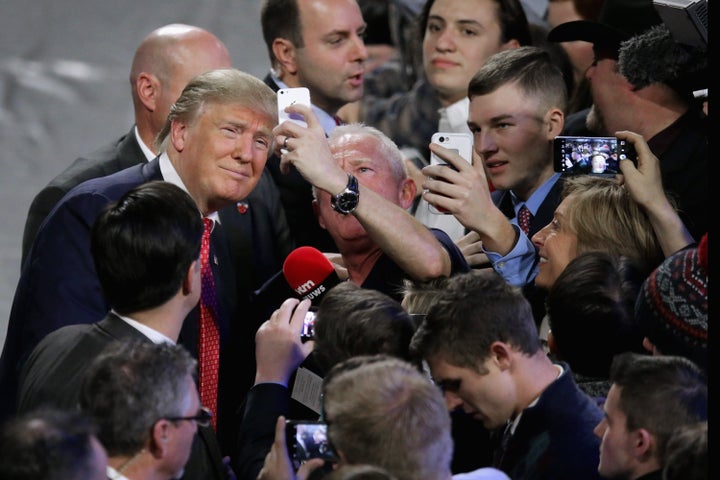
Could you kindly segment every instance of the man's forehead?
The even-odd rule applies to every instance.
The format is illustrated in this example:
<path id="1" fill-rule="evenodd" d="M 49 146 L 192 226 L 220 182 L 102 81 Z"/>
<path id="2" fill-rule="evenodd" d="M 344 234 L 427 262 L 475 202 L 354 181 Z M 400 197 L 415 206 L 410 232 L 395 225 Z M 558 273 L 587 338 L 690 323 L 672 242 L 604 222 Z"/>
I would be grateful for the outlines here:
<path id="1" fill-rule="evenodd" d="M 363 19 L 361 11 L 359 6 L 355 0 L 298 0 L 298 8 L 303 36 L 309 34 L 320 37 L 336 33 L 347 33 L 366 28 L 366 24 Z M 345 15 L 338 17 L 337 10 L 346 6 L 356 11 L 356 15 Z M 307 27 L 312 27 L 312 30 L 307 30 Z M 350 10 L 344 10 L 344 14 Z"/>

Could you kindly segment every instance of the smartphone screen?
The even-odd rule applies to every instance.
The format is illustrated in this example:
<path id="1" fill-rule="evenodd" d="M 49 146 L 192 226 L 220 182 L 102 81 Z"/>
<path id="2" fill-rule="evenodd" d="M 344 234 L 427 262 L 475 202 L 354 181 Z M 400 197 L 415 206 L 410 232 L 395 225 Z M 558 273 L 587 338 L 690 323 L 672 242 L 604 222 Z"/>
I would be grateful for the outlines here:
<path id="1" fill-rule="evenodd" d="M 306 127 L 307 125 L 302 116 L 294 113 L 285 112 L 285 108 L 291 105 L 298 104 L 309 106 L 311 106 L 310 99 L 309 89 L 305 87 L 298 87 L 294 88 L 279 89 L 277 93 L 278 113 L 278 124 L 282 123 L 287 120 L 289 120 Z"/>
<path id="2" fill-rule="evenodd" d="M 591 137 L 557 136 L 553 142 L 553 149 L 554 171 L 569 175 L 584 174 L 611 176 L 621 173 L 619 167 L 619 160 L 626 159 L 634 160 L 635 156 L 630 144 L 615 137 Z"/>
<path id="3" fill-rule="evenodd" d="M 303 328 L 301 332 L 301 340 L 304 342 L 310 340 L 314 338 L 314 326 L 316 318 L 316 310 L 309 310 L 306 314 L 304 319 Z"/>
<path id="4" fill-rule="evenodd" d="M 289 455 L 296 470 L 305 461 L 312 458 L 321 458 L 334 463 L 337 459 L 336 455 L 328 439 L 327 432 L 327 424 L 317 421 L 286 420 L 286 441 Z"/>

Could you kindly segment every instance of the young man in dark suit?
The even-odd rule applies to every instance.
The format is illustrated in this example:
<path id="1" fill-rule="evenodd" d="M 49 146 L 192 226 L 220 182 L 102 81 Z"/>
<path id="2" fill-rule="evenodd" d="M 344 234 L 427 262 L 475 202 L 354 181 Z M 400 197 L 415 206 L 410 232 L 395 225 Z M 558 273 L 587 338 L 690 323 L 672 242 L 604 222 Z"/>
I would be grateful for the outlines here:
<path id="1" fill-rule="evenodd" d="M 423 196 L 429 203 L 449 210 L 474 236 L 475 244 L 466 244 L 462 251 L 466 257 L 475 254 L 485 254 L 493 266 L 511 283 L 525 287 L 525 294 L 532 303 L 536 323 L 540 324 L 544 314 L 544 293 L 535 288 L 525 277 L 517 278 L 504 267 L 503 256 L 512 254 L 514 245 L 530 238 L 551 221 L 556 207 L 560 203 L 562 186 L 561 176 L 553 169 L 553 139 L 562 131 L 567 100 L 567 93 L 562 81 L 562 74 L 546 51 L 537 47 L 522 47 L 500 52 L 490 57 L 470 82 L 468 92 L 470 100 L 468 124 L 474 135 L 475 162 L 473 166 L 439 146 L 432 144 L 431 149 L 457 167 L 459 171 L 431 166 L 422 170 L 428 178 L 423 187 L 429 190 Z M 530 218 L 524 228 L 520 218 L 523 209 L 528 209 Z M 489 179 L 496 190 L 491 193 L 486 185 Z M 537 262 L 537 255 L 530 254 L 528 260 Z"/>
<path id="2" fill-rule="evenodd" d="M 176 343 L 184 320 L 197 304 L 201 294 L 199 256 L 203 226 L 193 199 L 180 188 L 168 182 L 152 181 L 131 190 L 102 212 L 94 224 L 91 233 L 91 248 L 99 282 L 112 309 L 101 321 L 91 324 L 68 325 L 48 334 L 33 351 L 23 368 L 19 385 L 18 412 L 22 414 L 40 408 L 52 407 L 72 410 L 77 408 L 82 382 L 92 361 L 112 343 L 137 341 L 160 343 Z M 208 427 L 201 427 L 185 469 L 185 479 L 226 478 L 218 443 L 214 431 Z"/>

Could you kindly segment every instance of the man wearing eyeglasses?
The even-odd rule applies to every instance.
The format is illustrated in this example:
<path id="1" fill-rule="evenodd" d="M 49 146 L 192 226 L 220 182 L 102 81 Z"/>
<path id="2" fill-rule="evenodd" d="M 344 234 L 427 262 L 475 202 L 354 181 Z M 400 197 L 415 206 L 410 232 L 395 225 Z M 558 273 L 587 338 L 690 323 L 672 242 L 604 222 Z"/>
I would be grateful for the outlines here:
<path id="1" fill-rule="evenodd" d="M 184 347 L 167 343 L 156 344 L 140 341 L 126 343 L 114 343 L 92 362 L 81 388 L 79 401 L 81 409 L 91 417 L 98 426 L 98 438 L 108 453 L 107 477 L 112 480 L 137 480 L 149 478 L 166 480 L 182 478 L 199 425 L 209 425 L 211 413 L 201 406 L 194 378 L 197 363 Z"/>
<path id="2" fill-rule="evenodd" d="M 136 187 L 108 206 L 97 219 L 91 233 L 91 248 L 99 281 L 112 309 L 105 318 L 95 324 L 80 324 L 63 327 L 47 335 L 32 352 L 21 373 L 18 403 L 20 412 L 27 412 L 43 405 L 71 409 L 76 407 L 81 384 L 91 362 L 111 344 L 117 342 L 141 341 L 147 344 L 176 344 L 185 317 L 199 301 L 201 276 L 199 261 L 203 224 L 198 209 L 191 197 L 178 186 L 165 181 L 153 181 Z M 190 414 L 200 427 L 183 479 L 228 479 L 215 432 L 208 426 L 210 417 L 197 406 L 187 409 L 183 403 L 183 410 L 163 412 L 179 418 Z M 157 366 L 141 374 L 153 380 Z M 102 415 L 114 415 L 114 403 Z M 158 403 L 172 403 L 173 399 L 155 398 Z M 155 379 L 146 385 L 150 391 L 160 379 Z M 123 398 L 130 393 L 123 391 L 118 394 Z M 168 376 L 168 372 L 159 371 L 157 375 Z M 138 418 L 148 414 L 136 411 Z"/>

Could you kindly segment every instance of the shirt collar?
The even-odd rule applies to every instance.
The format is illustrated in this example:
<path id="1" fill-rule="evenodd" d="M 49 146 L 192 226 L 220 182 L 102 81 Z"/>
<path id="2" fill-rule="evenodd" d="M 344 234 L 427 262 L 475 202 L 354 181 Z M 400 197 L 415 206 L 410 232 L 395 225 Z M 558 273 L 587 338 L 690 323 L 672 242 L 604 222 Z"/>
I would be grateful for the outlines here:
<path id="1" fill-rule="evenodd" d="M 134 132 L 136 140 L 140 147 L 147 161 L 151 161 L 157 156 L 143 141 L 139 134 L 137 126 L 134 127 Z"/>
<path id="2" fill-rule="evenodd" d="M 174 345 L 177 343 L 160 332 L 142 323 L 125 316 L 119 314 L 114 310 L 110 310 L 114 314 L 126 323 L 140 332 L 147 337 L 155 344 L 168 343 Z"/>
<path id="3" fill-rule="evenodd" d="M 189 194 L 189 192 L 169 158 L 167 152 L 163 152 L 159 157 L 159 161 L 161 173 L 164 180 L 177 186 Z M 214 221 L 213 222 L 221 223 L 219 215 L 217 211 L 216 211 L 206 216 Z"/>
<path id="4" fill-rule="evenodd" d="M 524 205 L 528 208 L 533 216 L 535 215 L 549 192 L 562 175 L 559 173 L 555 173 L 547 180 L 524 202 L 518 198 L 512 190 L 510 192 L 514 209 L 516 215 L 521 207 Z"/>
<path id="5" fill-rule="evenodd" d="M 446 107 L 441 108 L 437 111 L 440 114 L 439 131 L 451 132 L 455 132 L 459 133 L 464 132 L 471 133 L 467 124 L 469 109 L 470 98 L 466 97 Z"/>
<path id="6" fill-rule="evenodd" d="M 109 480 L 129 480 L 127 477 L 120 473 L 112 467 L 108 465 L 106 468 L 106 474 Z"/>

